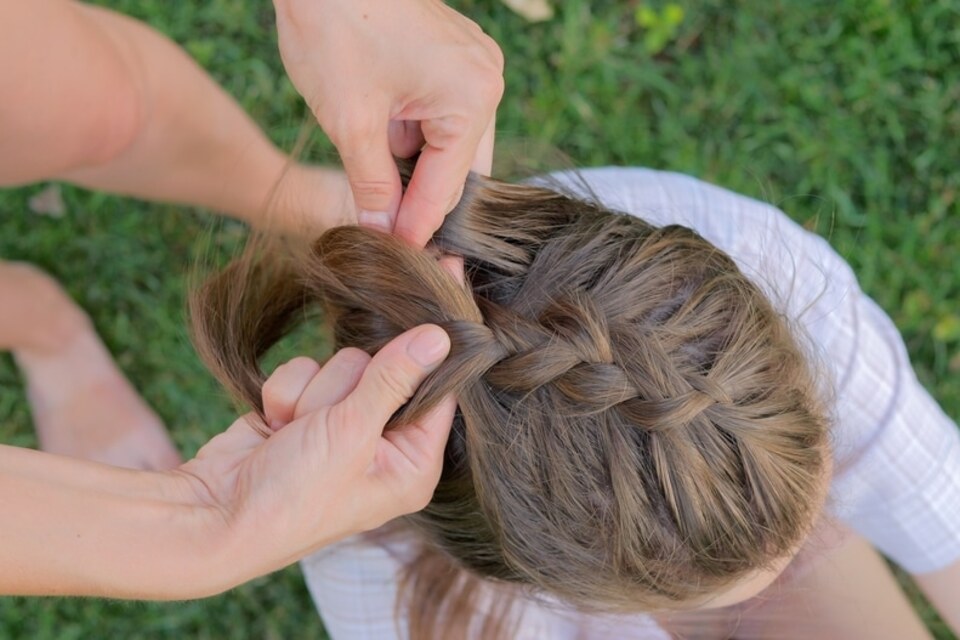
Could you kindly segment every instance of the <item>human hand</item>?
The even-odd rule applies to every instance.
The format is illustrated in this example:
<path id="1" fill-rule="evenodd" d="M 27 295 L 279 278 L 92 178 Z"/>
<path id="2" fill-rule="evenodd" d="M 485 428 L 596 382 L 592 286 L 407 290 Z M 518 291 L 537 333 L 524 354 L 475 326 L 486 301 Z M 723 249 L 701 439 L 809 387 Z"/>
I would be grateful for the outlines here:
<path id="1" fill-rule="evenodd" d="M 251 223 L 262 230 L 307 238 L 315 238 L 333 227 L 356 224 L 356 210 L 350 187 L 344 172 L 339 169 L 294 164 L 290 164 L 276 183 L 267 205 Z"/>
<path id="2" fill-rule="evenodd" d="M 396 517 L 425 507 L 440 476 L 443 452 L 456 404 L 452 398 L 419 422 L 383 433 L 385 423 L 411 396 L 428 373 L 436 368 L 449 352 L 449 337 L 436 326 L 426 325 L 408 331 L 388 344 L 372 358 L 358 349 L 343 349 L 322 366 L 307 358 L 298 358 L 278 368 L 263 387 L 264 409 L 272 434 L 266 440 L 256 428 L 263 426 L 254 414 L 244 416 L 202 448 L 194 459 L 183 465 L 178 472 L 226 529 L 223 542 L 234 550 L 226 556 L 244 560 L 224 570 L 243 573 L 229 581 L 235 584 L 283 567 L 329 543 L 358 532 L 373 529 Z"/>
<path id="3" fill-rule="evenodd" d="M 393 232 L 418 246 L 425 244 L 459 200 L 469 170 L 487 174 L 491 169 L 496 107 L 503 93 L 503 59 L 499 47 L 473 22 L 437 0 L 275 0 L 281 56 L 289 76 L 340 153 L 356 201 L 359 223 Z M 414 173 L 401 202 L 401 183 L 393 156 L 410 157 L 422 148 Z"/>

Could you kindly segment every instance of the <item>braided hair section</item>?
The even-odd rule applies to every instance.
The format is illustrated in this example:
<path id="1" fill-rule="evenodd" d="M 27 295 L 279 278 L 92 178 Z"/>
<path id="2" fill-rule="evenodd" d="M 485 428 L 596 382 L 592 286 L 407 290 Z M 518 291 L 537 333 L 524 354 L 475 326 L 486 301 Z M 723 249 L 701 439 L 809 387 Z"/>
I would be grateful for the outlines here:
<path id="1" fill-rule="evenodd" d="M 807 361 L 784 320 L 728 256 L 687 228 L 657 226 L 548 189 L 471 177 L 463 199 L 438 232 L 429 251 L 416 250 L 390 236 L 352 226 L 329 230 L 303 254 L 250 253 L 209 283 L 200 295 L 198 332 L 212 366 L 255 407 L 263 375 L 257 363 L 264 352 L 314 305 L 332 326 L 336 347 L 356 346 L 373 353 L 401 332 L 425 322 L 441 325 L 451 336 L 451 355 L 390 422 L 399 425 L 422 416 L 452 392 L 459 403 L 439 485 L 427 509 L 406 518 L 436 554 L 410 569 L 411 637 L 444 637 L 455 617 L 469 614 L 467 581 L 482 578 L 550 594 L 584 609 L 633 612 L 690 605 L 792 551 L 810 528 L 822 499 L 827 452 L 827 423 Z M 463 285 L 437 265 L 438 252 L 463 257 L 467 282 Z M 448 605 L 413 609 L 436 595 L 439 583 L 451 586 Z M 432 572 L 440 557 L 460 571 Z M 252 328 L 232 318 L 260 313 Z"/>

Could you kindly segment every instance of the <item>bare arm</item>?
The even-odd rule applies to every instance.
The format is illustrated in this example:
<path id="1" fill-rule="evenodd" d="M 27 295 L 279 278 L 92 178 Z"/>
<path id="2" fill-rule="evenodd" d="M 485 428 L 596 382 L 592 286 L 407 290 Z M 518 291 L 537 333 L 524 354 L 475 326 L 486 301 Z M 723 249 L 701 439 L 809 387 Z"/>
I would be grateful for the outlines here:
<path id="1" fill-rule="evenodd" d="M 324 367 L 303 357 L 279 368 L 264 386 L 264 404 L 271 424 L 280 429 L 265 439 L 256 428 L 256 418 L 244 416 L 200 450 L 195 458 L 172 472 L 134 471 L 0 445 L 0 504 L 5 509 L 0 531 L 0 594 L 45 595 L 83 595 L 144 599 L 179 599 L 209 596 L 284 566 L 332 542 L 419 509 L 427 503 L 439 478 L 443 451 L 455 407 L 453 400 L 423 420 L 382 435 L 385 423 L 449 351 L 449 338 L 437 327 L 417 327 L 393 340 L 372 359 L 360 350 L 342 350 Z"/>
<path id="2" fill-rule="evenodd" d="M 133 471 L 14 447 L 0 446 L 0 502 L 4 507 L 4 524 L 0 531 L 0 593 L 28 595 L 82 595 L 145 599 L 174 599 L 211 595 L 239 582 L 235 570 L 227 560 L 227 546 L 218 544 L 216 515 L 192 499 L 187 484 L 175 475 Z"/>
<path id="3" fill-rule="evenodd" d="M 0 66 L 0 187 L 58 177 L 88 187 L 144 198 L 200 205 L 256 223 L 262 223 L 267 204 L 288 163 L 286 156 L 273 146 L 239 106 L 176 45 L 142 23 L 98 7 L 61 0 L 33 0 L 29 2 L 0 2 L 0 59 L 19 61 Z M 348 188 L 338 173 L 294 169 L 288 173 L 273 205 L 277 215 L 331 216 L 322 226 L 338 222 Z"/>

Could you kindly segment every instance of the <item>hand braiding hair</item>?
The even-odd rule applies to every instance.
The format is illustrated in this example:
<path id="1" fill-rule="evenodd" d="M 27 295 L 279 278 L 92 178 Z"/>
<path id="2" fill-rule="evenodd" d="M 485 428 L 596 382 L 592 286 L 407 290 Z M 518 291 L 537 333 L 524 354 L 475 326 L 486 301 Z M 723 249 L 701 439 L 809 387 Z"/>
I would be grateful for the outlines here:
<path id="1" fill-rule="evenodd" d="M 371 230 L 345 226 L 326 232 L 304 257 L 252 250 L 204 287 L 195 306 L 199 346 L 223 381 L 254 406 L 259 406 L 260 358 L 312 304 L 319 305 L 333 326 L 335 344 L 374 352 L 404 330 L 429 321 L 445 328 L 451 337 L 451 355 L 392 420 L 397 425 L 419 418 L 453 392 L 460 402 L 440 483 L 428 508 L 407 519 L 431 545 L 473 575 L 545 591 L 581 607 L 621 611 L 684 606 L 788 553 L 809 529 L 818 504 L 825 465 L 827 424 L 807 364 L 781 317 L 729 257 L 685 227 L 659 227 L 541 187 L 509 184 L 473 177 L 464 198 L 434 238 L 435 250 L 464 257 L 468 285 L 461 285 L 439 267 L 434 256 Z M 465 606 L 434 607 L 410 616 L 412 637 L 429 637 Z M 412 598 L 420 604 L 436 594 L 438 576 L 410 566 Z M 454 572 L 447 571 L 444 583 L 456 593 Z"/>

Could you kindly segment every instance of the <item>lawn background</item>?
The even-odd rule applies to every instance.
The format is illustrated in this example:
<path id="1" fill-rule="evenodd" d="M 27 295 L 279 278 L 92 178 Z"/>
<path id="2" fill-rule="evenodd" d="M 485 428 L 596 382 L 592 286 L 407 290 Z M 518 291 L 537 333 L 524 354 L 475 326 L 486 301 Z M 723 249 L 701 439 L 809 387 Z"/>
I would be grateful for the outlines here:
<path id="1" fill-rule="evenodd" d="M 853 265 L 865 290 L 889 312 L 904 335 L 920 378 L 953 417 L 960 416 L 960 281 L 958 277 L 960 153 L 960 2 L 873 0 L 735 2 L 714 0 L 640 3 L 621 0 L 562 0 L 552 21 L 531 25 L 495 0 L 464 0 L 450 3 L 480 23 L 501 44 L 507 60 L 506 95 L 499 116 L 499 137 L 510 156 L 528 158 L 534 167 L 640 165 L 682 171 L 778 205 L 803 224 L 822 233 Z M 208 213 L 64 189 L 68 214 L 60 220 L 29 213 L 28 200 L 42 185 L 0 192 L 0 258 L 32 261 L 56 275 L 89 312 L 124 370 L 167 422 L 187 455 L 232 420 L 235 411 L 193 355 L 184 326 L 183 301 L 201 237 L 211 227 Z M 322 638 L 322 628 L 296 569 L 291 569 L 209 600 L 183 603 L 138 604 L 84 600 L 0 599 L 0 638 Z M 290 149 L 303 122 L 304 107 L 284 75 L 277 53 L 271 4 L 264 0 L 118 0 L 101 3 L 143 19 L 184 46 L 246 108 L 280 146 Z M 0 357 L 0 442 L 35 445 L 18 375 L 8 357 Z M 238 225 L 225 225 L 211 237 L 215 248 L 235 247 L 244 234 Z M 938 639 L 953 637 L 920 605 Z M 311 157 L 330 159 L 329 146 L 320 138 Z"/>

